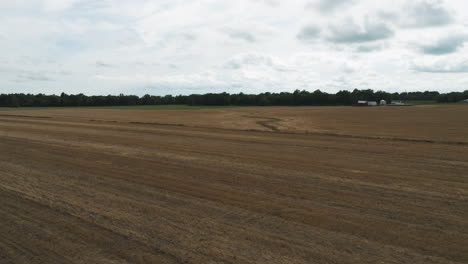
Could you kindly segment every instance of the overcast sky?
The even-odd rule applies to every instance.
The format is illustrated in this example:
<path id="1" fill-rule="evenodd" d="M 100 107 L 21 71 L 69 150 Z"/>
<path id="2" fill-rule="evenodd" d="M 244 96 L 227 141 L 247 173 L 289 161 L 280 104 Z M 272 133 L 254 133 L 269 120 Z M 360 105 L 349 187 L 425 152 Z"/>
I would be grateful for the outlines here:
<path id="1" fill-rule="evenodd" d="M 91 0 L 16 0 L 0 2 L 0 93 L 11 93 L 15 92 L 57 94 L 61 93 L 110 94 L 184 94 L 214 92 L 249 93 L 320 89 L 329 92 L 354 88 L 393 91 L 437 90 L 442 92 L 468 90 L 468 0 L 398 0 L 386 1 L 364 0 Z"/>

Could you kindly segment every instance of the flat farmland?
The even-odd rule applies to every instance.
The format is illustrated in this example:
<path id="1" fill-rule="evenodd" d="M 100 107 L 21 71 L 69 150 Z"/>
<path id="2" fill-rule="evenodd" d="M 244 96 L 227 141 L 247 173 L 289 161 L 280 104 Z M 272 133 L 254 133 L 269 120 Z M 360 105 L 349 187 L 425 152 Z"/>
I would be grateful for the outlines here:
<path id="1" fill-rule="evenodd" d="M 153 110 L 69 108 L 59 109 L 20 109 L 0 111 L 0 263 L 468 263 L 468 106 L 431 106 L 359 108 L 347 107 L 265 107 L 187 110 Z"/>

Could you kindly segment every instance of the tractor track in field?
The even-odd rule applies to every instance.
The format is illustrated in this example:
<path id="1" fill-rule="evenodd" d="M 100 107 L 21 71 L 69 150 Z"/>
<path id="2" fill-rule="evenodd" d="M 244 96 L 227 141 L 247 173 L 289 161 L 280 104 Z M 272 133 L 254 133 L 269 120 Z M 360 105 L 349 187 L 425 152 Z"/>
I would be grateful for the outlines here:
<path id="1" fill-rule="evenodd" d="M 368 136 L 352 134 L 333 133 L 329 132 L 297 131 L 283 131 L 273 124 L 283 121 L 281 119 L 269 117 L 244 115 L 245 118 L 262 119 L 262 120 L 254 122 L 259 125 L 269 130 L 250 129 L 220 128 L 206 126 L 190 125 L 179 123 L 142 122 L 136 121 L 103 120 L 95 119 L 90 119 L 87 121 L 98 123 L 131 124 L 139 125 L 158 126 L 181 127 L 201 128 L 229 131 L 240 131 L 265 132 L 298 135 L 314 135 L 335 137 L 344 138 L 350 138 L 374 140 L 396 141 L 403 142 L 423 143 L 434 144 L 451 145 L 468 146 L 468 142 L 464 141 L 456 141 L 442 140 L 428 139 L 408 138 L 385 136 Z M 0 115 L 0 117 L 9 117 L 39 119 L 54 119 L 54 117 L 48 116 L 9 115 L 4 114 L 5 115 Z"/>

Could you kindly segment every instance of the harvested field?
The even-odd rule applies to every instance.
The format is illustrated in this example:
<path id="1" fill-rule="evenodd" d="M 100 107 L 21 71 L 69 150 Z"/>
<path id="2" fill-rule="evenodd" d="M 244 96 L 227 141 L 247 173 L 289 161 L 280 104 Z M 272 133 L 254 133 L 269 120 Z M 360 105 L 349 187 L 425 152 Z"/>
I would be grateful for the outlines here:
<path id="1" fill-rule="evenodd" d="M 402 108 L 302 107 L 272 107 L 195 110 L 171 110 L 57 109 L 0 111 L 0 263 L 468 263 L 468 106 L 415 106 Z"/>

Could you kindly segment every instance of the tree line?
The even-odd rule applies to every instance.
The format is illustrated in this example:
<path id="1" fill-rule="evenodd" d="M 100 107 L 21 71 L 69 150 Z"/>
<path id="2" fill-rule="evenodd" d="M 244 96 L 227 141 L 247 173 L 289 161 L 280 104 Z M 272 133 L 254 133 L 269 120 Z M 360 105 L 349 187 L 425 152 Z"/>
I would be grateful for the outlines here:
<path id="1" fill-rule="evenodd" d="M 391 93 L 380 91 L 356 89 L 352 91 L 343 90 L 336 93 L 328 93 L 317 90 L 312 92 L 296 90 L 292 92 L 249 94 L 240 93 L 236 94 L 222 93 L 215 93 L 184 95 L 176 95 L 156 96 L 147 94 L 141 97 L 134 95 L 125 95 L 89 96 L 82 94 L 75 94 L 77 95 L 62 93 L 61 95 L 29 94 L 18 93 L 14 94 L 0 94 L 0 107 L 52 107 L 75 106 L 121 106 L 144 105 L 197 105 L 220 106 L 232 105 L 245 106 L 271 106 L 275 105 L 282 106 L 313 105 L 353 105 L 359 100 L 376 101 L 385 100 L 388 102 L 396 100 L 407 101 L 436 101 L 442 103 L 450 103 L 468 99 L 468 90 L 463 92 L 440 93 L 435 91 L 415 92 Z"/>

